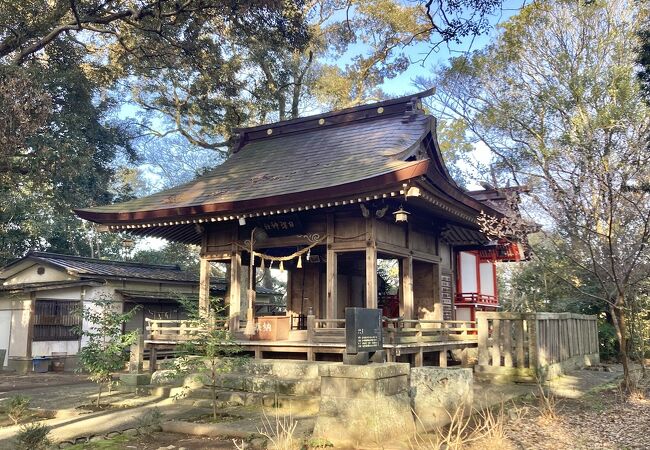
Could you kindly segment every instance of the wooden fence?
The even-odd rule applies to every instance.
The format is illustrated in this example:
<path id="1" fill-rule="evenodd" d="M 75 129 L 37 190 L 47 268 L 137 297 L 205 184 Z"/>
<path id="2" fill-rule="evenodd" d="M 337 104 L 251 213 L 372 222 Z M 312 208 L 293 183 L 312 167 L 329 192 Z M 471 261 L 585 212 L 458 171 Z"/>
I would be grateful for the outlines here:
<path id="1" fill-rule="evenodd" d="M 475 322 L 469 321 L 414 320 L 396 319 L 385 319 L 387 325 L 384 331 L 385 339 L 385 343 L 394 345 L 417 344 L 423 344 L 439 342 L 462 341 L 476 341 L 476 333 L 477 329 L 474 326 Z"/>
<path id="2" fill-rule="evenodd" d="M 559 375 L 568 368 L 597 363 L 599 348 L 596 316 L 592 316 L 567 313 L 518 313 L 496 312 L 476 312 L 478 335 L 478 364 L 475 368 L 476 374 L 480 377 L 510 381 L 529 381 L 544 380 Z"/>

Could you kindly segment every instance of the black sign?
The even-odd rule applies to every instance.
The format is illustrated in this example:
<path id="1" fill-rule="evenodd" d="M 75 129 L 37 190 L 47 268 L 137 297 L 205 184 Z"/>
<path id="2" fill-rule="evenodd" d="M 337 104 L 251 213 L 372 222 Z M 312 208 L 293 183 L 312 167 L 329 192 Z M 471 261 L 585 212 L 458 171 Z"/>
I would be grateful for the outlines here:
<path id="1" fill-rule="evenodd" d="M 346 309 L 346 353 L 372 352 L 378 351 L 383 349 L 383 340 L 381 316 L 381 309 L 376 309 L 351 307 Z"/>

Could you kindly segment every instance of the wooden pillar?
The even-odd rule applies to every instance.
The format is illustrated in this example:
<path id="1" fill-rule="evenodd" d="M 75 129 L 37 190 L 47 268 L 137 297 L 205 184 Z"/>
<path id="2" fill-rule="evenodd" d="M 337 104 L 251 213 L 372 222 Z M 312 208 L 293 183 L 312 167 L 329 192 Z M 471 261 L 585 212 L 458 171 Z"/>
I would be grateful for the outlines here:
<path id="1" fill-rule="evenodd" d="M 326 305 L 326 319 L 335 319 L 338 317 L 337 280 L 338 269 L 337 264 L 337 255 L 333 250 L 332 245 L 334 242 L 334 218 L 333 214 L 327 214 L 327 251 L 326 274 L 326 288 L 327 292 Z"/>
<path id="2" fill-rule="evenodd" d="M 210 315 L 209 305 L 210 287 L 210 268 L 211 270 L 210 262 L 207 258 L 201 257 L 200 260 L 200 269 L 199 292 L 199 312 L 201 315 L 206 317 Z"/>
<path id="3" fill-rule="evenodd" d="M 406 319 L 413 319 L 415 307 L 414 304 L 413 279 L 413 258 L 411 256 L 401 259 L 402 270 L 401 271 L 402 276 L 400 283 L 402 286 L 402 296 L 401 315 Z"/>
<path id="4" fill-rule="evenodd" d="M 439 352 L 439 367 L 446 368 L 447 366 L 447 350 L 446 348 L 442 348 Z"/>
<path id="5" fill-rule="evenodd" d="M 366 298 L 366 308 L 378 308 L 378 303 L 377 269 L 377 255 L 374 218 L 372 217 L 366 220 Z"/>
<path id="6" fill-rule="evenodd" d="M 231 332 L 239 331 L 240 327 L 241 294 L 241 287 L 240 283 L 241 277 L 241 253 L 233 246 L 231 253 L 230 270 L 229 291 L 228 302 L 229 324 Z"/>

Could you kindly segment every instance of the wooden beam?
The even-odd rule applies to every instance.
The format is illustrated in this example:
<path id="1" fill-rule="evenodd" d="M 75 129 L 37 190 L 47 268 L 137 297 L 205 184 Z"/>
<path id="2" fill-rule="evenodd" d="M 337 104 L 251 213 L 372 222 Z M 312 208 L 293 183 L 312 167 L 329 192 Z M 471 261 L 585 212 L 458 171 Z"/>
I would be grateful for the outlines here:
<path id="1" fill-rule="evenodd" d="M 366 308 L 378 308 L 377 266 L 377 253 L 376 236 L 375 221 L 374 216 L 366 220 L 366 293 Z"/>

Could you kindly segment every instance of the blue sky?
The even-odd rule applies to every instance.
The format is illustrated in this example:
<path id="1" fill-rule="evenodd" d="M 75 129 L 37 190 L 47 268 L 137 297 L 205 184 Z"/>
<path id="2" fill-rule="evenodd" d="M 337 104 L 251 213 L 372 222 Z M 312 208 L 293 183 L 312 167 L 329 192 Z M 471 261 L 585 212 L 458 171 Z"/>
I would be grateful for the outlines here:
<path id="1" fill-rule="evenodd" d="M 385 82 L 381 87 L 391 97 L 407 94 L 414 91 L 413 80 L 419 76 L 429 76 L 433 67 L 446 63 L 450 57 L 458 56 L 465 52 L 482 48 L 487 45 L 497 32 L 497 25 L 517 13 L 522 6 L 531 1 L 519 0 L 506 0 L 500 13 L 490 18 L 492 29 L 486 34 L 473 38 L 469 37 L 464 39 L 458 44 L 451 44 L 447 46 L 441 46 L 437 52 L 431 53 L 424 62 L 420 62 L 430 50 L 430 45 L 425 42 L 406 48 L 405 52 L 413 62 L 407 70 L 398 76 Z"/>

